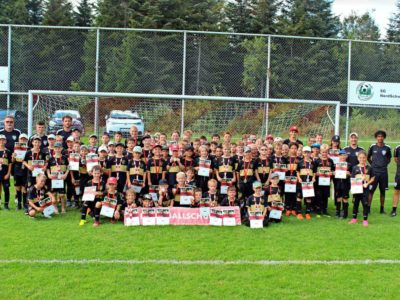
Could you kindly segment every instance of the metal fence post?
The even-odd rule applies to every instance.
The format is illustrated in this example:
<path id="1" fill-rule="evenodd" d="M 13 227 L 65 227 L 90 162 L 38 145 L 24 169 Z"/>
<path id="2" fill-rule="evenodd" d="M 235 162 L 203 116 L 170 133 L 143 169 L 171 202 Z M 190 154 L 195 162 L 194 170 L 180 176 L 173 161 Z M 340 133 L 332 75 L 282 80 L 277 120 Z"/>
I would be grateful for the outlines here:
<path id="1" fill-rule="evenodd" d="M 271 47 L 271 37 L 269 34 L 268 38 L 268 42 L 267 67 L 266 82 L 265 97 L 268 101 L 270 94 L 270 67 Z M 266 135 L 268 134 L 269 122 L 269 104 L 267 101 L 264 105 L 264 127 L 263 134 Z"/>
<path id="2" fill-rule="evenodd" d="M 187 33 L 185 30 L 183 33 L 183 60 L 182 65 L 183 63 L 182 70 L 182 95 L 185 95 L 186 75 L 186 58 L 187 38 Z M 184 126 L 184 121 L 185 111 L 184 113 L 185 107 L 185 99 L 182 99 L 181 104 L 181 124 L 180 133 L 183 134 Z"/>
<path id="3" fill-rule="evenodd" d="M 96 33 L 96 50 L 95 71 L 95 93 L 99 92 L 99 62 L 100 42 L 100 30 L 101 29 L 97 28 Z M 94 132 L 97 136 L 100 133 L 98 132 L 99 126 L 99 97 L 95 97 L 95 113 L 94 128 Z"/>
<path id="4" fill-rule="evenodd" d="M 8 63 L 7 61 L 8 67 L 8 85 L 7 104 L 7 115 L 9 112 L 10 107 L 11 87 L 11 52 L 12 34 L 12 27 L 10 24 L 8 27 L 8 58 L 7 56 Z"/>
<path id="5" fill-rule="evenodd" d="M 350 90 L 351 70 L 351 59 L 352 45 L 352 41 L 349 41 L 348 58 L 348 80 L 347 84 L 348 84 L 347 92 L 347 96 L 346 115 L 346 122 L 345 133 L 346 147 L 348 144 L 349 124 L 350 104 L 349 105 L 350 100 Z"/>

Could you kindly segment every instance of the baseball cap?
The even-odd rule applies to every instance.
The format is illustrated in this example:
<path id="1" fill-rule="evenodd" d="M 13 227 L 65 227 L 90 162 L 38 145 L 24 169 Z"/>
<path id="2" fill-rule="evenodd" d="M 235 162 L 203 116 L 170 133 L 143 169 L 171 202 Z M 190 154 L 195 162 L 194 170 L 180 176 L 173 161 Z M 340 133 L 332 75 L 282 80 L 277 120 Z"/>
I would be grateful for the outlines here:
<path id="1" fill-rule="evenodd" d="M 111 140 L 108 144 L 108 146 L 112 146 L 111 145 L 115 146 L 115 143 L 112 141 Z"/>
<path id="2" fill-rule="evenodd" d="M 320 144 L 319 143 L 315 143 L 311 145 L 311 148 L 318 148 L 319 149 L 320 148 Z"/>
<path id="3" fill-rule="evenodd" d="M 101 146 L 98 148 L 98 152 L 104 152 L 102 151 L 107 152 L 108 152 L 107 148 L 105 146 Z"/>
<path id="4" fill-rule="evenodd" d="M 275 178 L 279 178 L 279 174 L 275 172 L 271 174 L 271 179 Z M 304 147 L 303 150 L 304 152 Z"/>
<path id="5" fill-rule="evenodd" d="M 293 131 L 297 132 L 298 133 L 299 132 L 297 126 L 291 126 L 289 130 L 290 132 Z"/>
<path id="6" fill-rule="evenodd" d="M 172 150 L 170 151 L 179 151 L 179 146 L 176 144 L 172 144 L 174 145 L 171 145 L 170 149 Z"/>
<path id="7" fill-rule="evenodd" d="M 49 140 L 50 139 L 55 139 L 55 135 L 53 134 L 49 134 L 51 135 L 48 135 L 47 139 Z"/>
<path id="8" fill-rule="evenodd" d="M 163 145 L 162 148 L 163 151 L 169 151 L 169 147 L 167 145 Z"/>
<path id="9" fill-rule="evenodd" d="M 133 152 L 140 153 L 142 153 L 142 148 L 140 146 L 136 146 L 133 148 Z"/>
<path id="10" fill-rule="evenodd" d="M 142 137 L 142 141 L 146 139 L 150 139 L 152 137 L 149 135 L 145 135 Z"/>
<path id="11" fill-rule="evenodd" d="M 334 135 L 331 140 L 337 142 L 341 141 L 340 140 L 340 136 L 338 135 Z"/>
<path id="12" fill-rule="evenodd" d="M 80 148 L 80 150 L 87 149 L 85 150 L 89 150 L 87 146 L 85 145 L 81 145 Z"/>
<path id="13" fill-rule="evenodd" d="M 74 139 L 72 136 L 71 136 L 69 136 L 66 141 L 72 141 L 73 143 Z"/>
<path id="14" fill-rule="evenodd" d="M 20 134 L 19 138 L 23 138 L 28 139 L 28 138 L 27 134 L 23 133 L 21 134 Z"/>
<path id="15" fill-rule="evenodd" d="M 311 148 L 309 146 L 305 146 L 305 148 L 304 146 L 302 151 L 305 152 L 311 152 Z"/>
<path id="16" fill-rule="evenodd" d="M 60 142 L 55 142 L 54 147 L 63 147 L 62 143 Z"/>
<path id="17" fill-rule="evenodd" d="M 78 128 L 76 127 L 72 129 L 72 132 L 77 131 L 81 132 L 82 131 Z"/>
<path id="18" fill-rule="evenodd" d="M 244 148 L 244 153 L 246 153 L 251 152 L 251 148 L 247 146 L 245 147 Z"/>
<path id="19" fill-rule="evenodd" d="M 115 184 L 116 186 L 117 182 L 117 178 L 115 177 L 109 177 L 107 180 L 107 184 Z"/>
<path id="20" fill-rule="evenodd" d="M 339 153 L 339 155 L 347 155 L 347 152 L 344 150 L 340 150 Z"/>
<path id="21" fill-rule="evenodd" d="M 254 181 L 252 185 L 253 187 L 254 188 L 261 188 L 262 186 L 261 182 L 257 181 L 255 181 L 255 183 Z"/>
<path id="22" fill-rule="evenodd" d="M 88 137 L 90 138 L 96 138 L 97 139 L 98 138 L 97 135 L 93 134 Z"/>
<path id="23" fill-rule="evenodd" d="M 123 143 L 119 142 L 115 144 L 115 147 L 120 147 L 118 146 L 122 147 L 126 147 L 125 146 Z"/>
<path id="24" fill-rule="evenodd" d="M 168 181 L 164 179 L 162 179 L 159 181 L 159 185 L 168 185 Z"/>
<path id="25" fill-rule="evenodd" d="M 350 133 L 349 137 L 350 135 L 350 137 L 354 135 L 355 136 L 358 138 L 358 134 L 355 132 L 351 132 L 353 133 Z"/>
<path id="26" fill-rule="evenodd" d="M 192 145 L 187 145 L 185 149 L 185 151 L 193 151 L 194 149 Z"/>
<path id="27" fill-rule="evenodd" d="M 266 138 L 268 139 L 272 139 L 273 141 L 274 138 L 272 134 L 268 134 Z"/>
<path id="28" fill-rule="evenodd" d="M 158 148 L 162 149 L 162 146 L 158 144 L 157 144 L 153 146 L 153 149 Z"/>
<path id="29" fill-rule="evenodd" d="M 32 142 L 33 140 L 37 140 L 41 141 L 41 139 L 38 135 L 34 135 L 32 138 Z"/>

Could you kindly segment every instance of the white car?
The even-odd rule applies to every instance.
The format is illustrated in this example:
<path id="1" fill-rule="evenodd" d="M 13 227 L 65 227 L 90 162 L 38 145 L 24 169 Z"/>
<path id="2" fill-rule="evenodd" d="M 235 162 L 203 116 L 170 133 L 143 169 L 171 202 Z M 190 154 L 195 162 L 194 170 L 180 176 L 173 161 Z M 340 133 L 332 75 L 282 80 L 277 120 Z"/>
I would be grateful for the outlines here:
<path id="1" fill-rule="evenodd" d="M 143 119 L 139 116 L 137 112 L 134 112 L 127 110 L 124 111 L 118 110 L 111 111 L 109 116 L 106 116 L 106 132 L 112 135 L 117 132 L 121 132 L 124 136 L 128 138 L 130 129 L 133 125 L 137 127 L 139 136 L 143 135 L 144 129 L 144 123 Z"/>

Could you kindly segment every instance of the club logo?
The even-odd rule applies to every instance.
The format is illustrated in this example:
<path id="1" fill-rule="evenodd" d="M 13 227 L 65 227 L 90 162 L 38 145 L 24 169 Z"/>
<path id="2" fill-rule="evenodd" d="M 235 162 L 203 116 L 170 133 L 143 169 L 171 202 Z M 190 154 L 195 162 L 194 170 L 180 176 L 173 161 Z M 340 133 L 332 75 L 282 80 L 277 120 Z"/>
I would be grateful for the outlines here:
<path id="1" fill-rule="evenodd" d="M 12 136 L 12 137 L 14 141 L 16 140 L 17 136 L 15 135 Z"/>
<path id="2" fill-rule="evenodd" d="M 382 154 L 385 155 L 386 155 L 387 151 L 386 153 L 386 150 L 382 150 Z"/>
<path id="3" fill-rule="evenodd" d="M 364 83 L 360 83 L 357 87 L 357 94 L 358 98 L 362 101 L 367 101 L 371 99 L 373 97 L 374 93 L 373 86 L 369 83 L 362 82 Z"/>

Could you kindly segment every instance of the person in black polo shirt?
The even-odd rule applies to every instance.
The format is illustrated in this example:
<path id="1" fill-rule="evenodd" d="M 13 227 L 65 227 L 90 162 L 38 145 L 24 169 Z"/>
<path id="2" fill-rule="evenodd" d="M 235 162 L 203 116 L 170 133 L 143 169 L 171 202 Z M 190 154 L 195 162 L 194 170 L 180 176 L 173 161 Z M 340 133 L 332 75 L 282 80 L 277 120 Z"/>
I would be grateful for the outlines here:
<path id="1" fill-rule="evenodd" d="M 375 134 L 375 136 L 377 143 L 370 146 L 368 153 L 368 162 L 370 163 L 375 176 L 375 180 L 371 186 L 368 201 L 368 209 L 370 213 L 370 211 L 373 195 L 378 185 L 379 185 L 380 195 L 380 213 L 384 214 L 385 191 L 388 189 L 388 166 L 391 160 L 392 155 L 390 147 L 383 142 L 386 137 L 386 132 L 382 130 L 378 130 Z"/>
<path id="2" fill-rule="evenodd" d="M 363 148 L 358 146 L 358 135 L 356 132 L 352 132 L 349 137 L 349 138 L 350 145 L 342 150 L 346 151 L 347 155 L 347 162 L 351 164 L 350 165 L 354 166 L 358 165 L 359 162 L 357 157 L 358 155 L 361 151 L 365 151 Z"/>
<path id="3" fill-rule="evenodd" d="M 298 126 L 291 126 L 289 130 L 289 138 L 283 141 L 283 143 L 289 145 L 291 143 L 295 143 L 303 145 L 303 142 L 297 139 L 299 131 L 297 127 Z"/>
<path id="4" fill-rule="evenodd" d="M 41 121 L 38 121 L 36 124 L 36 133 L 32 135 L 29 139 L 28 143 L 28 147 L 31 148 L 33 147 L 32 143 L 33 137 L 37 137 L 38 135 L 41 139 L 41 143 L 40 148 L 42 150 L 48 147 L 48 138 L 46 134 L 45 133 L 45 122 Z"/>
<path id="5" fill-rule="evenodd" d="M 393 198 L 393 202 L 391 216 L 393 217 L 397 216 L 397 208 L 399 200 L 400 192 L 400 145 L 396 147 L 394 151 L 394 159 L 396 163 L 396 167 L 395 184 L 396 184 L 394 189 Z"/>
<path id="6" fill-rule="evenodd" d="M 57 135 L 61 135 L 63 138 L 63 145 L 65 149 L 67 148 L 66 141 L 69 136 L 71 136 L 72 132 L 72 117 L 68 115 L 64 115 L 62 119 L 63 123 L 63 129 L 58 130 L 56 134 Z"/>
<path id="7" fill-rule="evenodd" d="M 19 140 L 19 135 L 21 134 L 20 130 L 14 128 L 14 116 L 10 115 L 6 117 L 4 121 L 4 129 L 0 130 L 0 135 L 4 135 L 6 138 L 6 142 L 5 147 L 11 152 L 9 153 L 13 153 L 14 149 L 15 142 Z"/>

